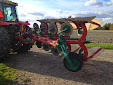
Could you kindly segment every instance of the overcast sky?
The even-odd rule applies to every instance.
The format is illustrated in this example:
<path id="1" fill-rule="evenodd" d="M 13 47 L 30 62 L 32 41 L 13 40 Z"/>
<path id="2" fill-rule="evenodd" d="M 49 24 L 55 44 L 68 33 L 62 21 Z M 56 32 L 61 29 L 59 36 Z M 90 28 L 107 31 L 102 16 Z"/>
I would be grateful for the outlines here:
<path id="1" fill-rule="evenodd" d="M 62 18 L 67 17 L 71 15 L 73 17 L 81 17 L 96 16 L 96 18 L 104 22 L 104 24 L 107 23 L 113 23 L 113 0 L 11 0 L 18 3 L 20 5 L 17 7 L 18 11 L 19 19 L 22 21 L 26 21 L 26 20 L 30 22 L 31 24 L 31 25 L 35 22 L 36 22 L 37 19 L 52 18 Z"/>

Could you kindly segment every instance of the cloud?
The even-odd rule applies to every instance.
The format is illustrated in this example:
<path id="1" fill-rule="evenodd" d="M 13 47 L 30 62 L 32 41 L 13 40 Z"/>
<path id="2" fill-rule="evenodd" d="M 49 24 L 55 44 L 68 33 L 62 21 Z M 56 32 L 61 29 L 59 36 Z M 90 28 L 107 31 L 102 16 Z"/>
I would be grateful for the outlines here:
<path id="1" fill-rule="evenodd" d="M 46 19 L 54 19 L 56 17 L 48 16 L 43 17 Z"/>
<path id="2" fill-rule="evenodd" d="M 113 20 L 113 18 L 103 18 L 103 20 L 104 22 Z"/>
<path id="3" fill-rule="evenodd" d="M 29 13 L 29 14 L 37 16 L 44 16 L 44 13 L 36 12 L 32 12 L 34 13 Z"/>
<path id="4" fill-rule="evenodd" d="M 100 20 L 106 22 L 104 23 L 109 22 L 113 23 L 113 19 L 110 18 L 113 17 L 113 12 L 112 7 L 106 6 L 105 7 L 105 3 L 108 3 L 108 1 L 102 0 L 100 0 L 104 2 L 103 3 L 95 0 L 77 0 L 79 1 L 75 0 L 54 0 L 56 1 L 50 0 L 41 0 L 37 2 L 36 0 L 31 0 L 27 1 L 23 0 L 14 0 L 19 2 L 18 10 L 20 22 L 21 20 L 24 21 L 29 21 L 31 25 L 30 25 L 32 28 L 32 24 L 35 22 L 38 22 L 35 20 L 41 19 L 45 19 L 50 18 L 48 19 L 57 18 L 66 18 L 71 15 L 73 17 L 84 17 L 95 16 Z M 113 0 L 110 0 L 109 2 L 111 3 Z M 91 6 L 93 7 L 88 7 Z M 25 3 L 27 4 L 24 4 Z"/>
<path id="5" fill-rule="evenodd" d="M 113 11 L 99 11 L 101 12 L 97 11 L 84 11 L 77 13 L 73 14 L 74 16 L 79 17 L 85 17 L 96 16 L 97 19 L 103 22 L 103 25 L 107 23 L 113 23 Z"/>
<path id="6" fill-rule="evenodd" d="M 83 17 L 96 16 L 96 18 L 106 18 L 113 17 L 113 15 L 108 12 L 104 12 L 92 11 L 85 11 L 80 13 L 74 14 L 74 15 L 78 17 Z"/>
<path id="7" fill-rule="evenodd" d="M 69 13 L 69 11 L 65 11 L 61 9 L 55 11 L 61 14 L 65 13 Z"/>
<path id="8" fill-rule="evenodd" d="M 113 4 L 113 0 L 110 0 L 108 3 L 107 1 L 105 5 L 107 6 L 111 6 Z"/>
<path id="9" fill-rule="evenodd" d="M 26 15 L 25 14 L 21 14 L 18 16 L 22 17 L 26 17 Z"/>
<path id="10" fill-rule="evenodd" d="M 102 20 L 104 22 L 103 25 L 107 23 L 113 23 L 113 18 L 112 17 L 110 18 L 102 18 L 101 22 Z"/>
<path id="11" fill-rule="evenodd" d="M 99 2 L 95 0 L 91 0 L 86 2 L 85 1 L 85 6 L 89 6 L 96 7 L 102 7 L 103 5 L 103 3 L 101 2 Z"/>

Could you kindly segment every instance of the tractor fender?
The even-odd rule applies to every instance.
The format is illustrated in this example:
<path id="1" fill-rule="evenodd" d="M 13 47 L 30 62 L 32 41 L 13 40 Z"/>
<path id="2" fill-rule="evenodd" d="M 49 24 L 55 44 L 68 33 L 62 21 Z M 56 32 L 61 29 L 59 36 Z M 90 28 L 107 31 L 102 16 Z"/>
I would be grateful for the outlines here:
<path id="1" fill-rule="evenodd" d="M 9 23 L 5 22 L 0 20 L 0 25 L 9 25 Z"/>
<path id="2" fill-rule="evenodd" d="M 26 25 L 30 25 L 30 23 L 28 21 L 24 22 L 23 21 L 19 21 L 20 26 L 21 24 Z"/>

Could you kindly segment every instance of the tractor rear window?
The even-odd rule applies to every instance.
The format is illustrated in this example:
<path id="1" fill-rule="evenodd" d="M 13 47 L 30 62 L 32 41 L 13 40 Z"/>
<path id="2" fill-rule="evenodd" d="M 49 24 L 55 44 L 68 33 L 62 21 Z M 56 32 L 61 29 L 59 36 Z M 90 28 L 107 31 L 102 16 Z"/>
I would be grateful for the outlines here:
<path id="1" fill-rule="evenodd" d="M 0 2 L 0 9 L 2 12 L 2 4 Z"/>
<path id="2" fill-rule="evenodd" d="M 16 21 L 17 20 L 16 15 L 15 6 L 9 5 L 4 5 L 4 15 L 5 21 Z"/>

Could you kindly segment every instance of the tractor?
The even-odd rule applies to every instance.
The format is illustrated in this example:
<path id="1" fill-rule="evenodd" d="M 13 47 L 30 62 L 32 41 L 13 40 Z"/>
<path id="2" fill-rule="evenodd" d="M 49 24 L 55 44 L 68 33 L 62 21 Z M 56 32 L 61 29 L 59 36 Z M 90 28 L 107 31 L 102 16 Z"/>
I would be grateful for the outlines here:
<path id="1" fill-rule="evenodd" d="M 28 26 L 30 25 L 28 21 L 22 22 L 23 21 L 19 21 L 17 12 L 16 7 L 17 5 L 18 7 L 18 3 L 13 2 L 8 0 L 0 0 L 0 58 L 2 58 L 11 52 L 18 52 L 16 53 L 24 52 L 28 51 L 32 46 L 34 42 L 33 43 L 31 38 L 30 40 L 29 37 L 29 36 L 31 32 L 31 28 Z M 30 43 L 27 43 L 27 41 L 31 41 Z"/>

